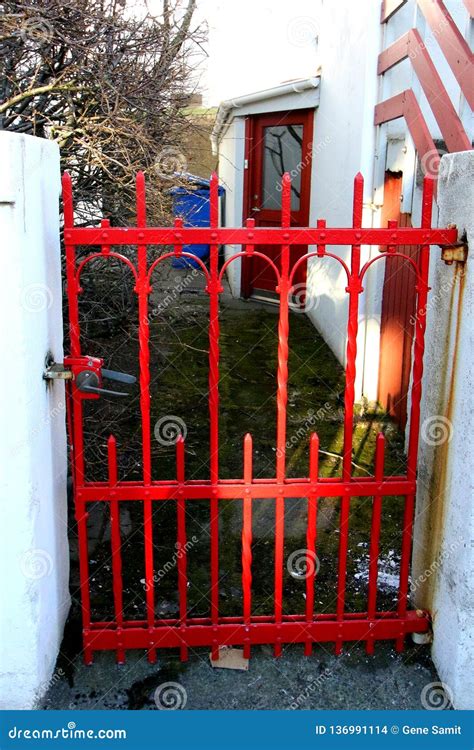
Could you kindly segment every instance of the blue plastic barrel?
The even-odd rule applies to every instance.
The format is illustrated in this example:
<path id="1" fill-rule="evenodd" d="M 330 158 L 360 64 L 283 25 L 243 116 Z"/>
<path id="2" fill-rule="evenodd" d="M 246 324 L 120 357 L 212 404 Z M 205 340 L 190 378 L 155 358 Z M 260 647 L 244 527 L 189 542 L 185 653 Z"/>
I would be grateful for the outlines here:
<path id="1" fill-rule="evenodd" d="M 188 227 L 208 227 L 210 222 L 210 181 L 191 175 L 179 175 L 188 180 L 190 186 L 177 186 L 171 189 L 170 193 L 173 197 L 173 214 L 175 218 L 179 217 L 183 219 L 183 226 Z M 209 257 L 210 245 L 190 244 L 183 246 L 183 251 L 194 255 L 203 261 Z M 172 268 L 198 267 L 198 263 L 188 258 L 172 258 Z M 225 193 L 224 188 L 219 185 L 219 197 Z"/>

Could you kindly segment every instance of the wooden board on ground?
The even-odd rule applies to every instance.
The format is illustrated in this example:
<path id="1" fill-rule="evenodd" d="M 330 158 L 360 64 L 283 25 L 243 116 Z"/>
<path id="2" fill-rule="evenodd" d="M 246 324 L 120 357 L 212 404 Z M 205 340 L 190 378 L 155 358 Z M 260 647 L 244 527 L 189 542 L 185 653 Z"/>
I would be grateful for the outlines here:
<path id="1" fill-rule="evenodd" d="M 231 669 L 238 670 L 247 671 L 249 667 L 249 660 L 243 657 L 243 650 L 226 646 L 221 646 L 219 649 L 219 659 L 214 662 L 210 653 L 209 656 L 212 667 L 217 668 Z"/>

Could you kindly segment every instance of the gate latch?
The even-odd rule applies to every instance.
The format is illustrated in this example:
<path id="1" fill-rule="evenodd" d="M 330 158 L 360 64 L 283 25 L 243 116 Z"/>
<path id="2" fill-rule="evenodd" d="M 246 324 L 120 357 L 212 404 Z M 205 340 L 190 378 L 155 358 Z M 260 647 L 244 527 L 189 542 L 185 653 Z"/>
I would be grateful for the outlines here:
<path id="1" fill-rule="evenodd" d="M 129 374 L 103 368 L 103 359 L 94 357 L 82 356 L 78 357 L 66 356 L 63 363 L 51 363 L 44 372 L 43 377 L 47 380 L 55 379 L 72 380 L 83 399 L 96 399 L 103 395 L 123 397 L 129 396 L 128 392 L 111 390 L 102 387 L 102 378 L 125 384 L 132 384 L 136 383 L 136 377 Z"/>

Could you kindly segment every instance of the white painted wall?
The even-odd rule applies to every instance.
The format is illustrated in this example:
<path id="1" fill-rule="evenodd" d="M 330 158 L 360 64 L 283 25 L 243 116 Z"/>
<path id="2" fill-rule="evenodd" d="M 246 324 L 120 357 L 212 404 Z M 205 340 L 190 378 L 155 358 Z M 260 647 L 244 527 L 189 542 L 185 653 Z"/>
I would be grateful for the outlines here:
<path id="1" fill-rule="evenodd" d="M 354 3 L 349 0 L 323 4 L 319 50 L 322 73 L 320 88 L 320 101 L 315 120 L 313 151 L 311 206 L 310 220 L 313 225 L 318 218 L 325 218 L 329 226 L 350 226 L 352 221 L 352 200 L 353 178 L 359 170 L 365 177 L 365 193 L 364 225 L 372 225 L 372 179 L 375 130 L 373 123 L 373 112 L 377 97 L 376 62 L 380 47 L 380 5 L 369 0 Z M 328 259 L 312 259 L 308 269 L 308 314 L 341 363 L 345 362 L 347 315 L 347 300 L 345 276 L 339 263 Z M 361 395 L 364 349 L 366 334 L 364 319 L 373 317 L 371 287 L 374 272 L 368 278 L 367 290 L 361 299 L 360 326 L 358 341 L 358 369 L 357 396 Z M 349 248 L 327 248 L 338 253 L 347 262 L 350 258 Z M 369 248 L 363 248 L 363 261 L 369 257 Z"/>
<path id="2" fill-rule="evenodd" d="M 412 27 L 417 28 L 425 42 L 456 110 L 459 114 L 470 137 L 474 136 L 473 117 L 433 33 L 425 22 L 415 0 L 410 0 L 382 27 L 379 22 L 380 5 L 369 0 L 323 4 L 319 50 L 322 73 L 320 88 L 320 102 L 315 122 L 311 221 L 325 217 L 329 224 L 343 226 L 351 221 L 352 176 L 360 170 L 365 178 L 365 200 L 364 221 L 366 225 L 380 226 L 385 169 L 403 171 L 403 194 L 402 211 L 411 213 L 414 225 L 418 224 L 421 204 L 421 184 L 417 184 L 417 161 L 415 149 L 403 118 L 374 129 L 373 114 L 375 103 L 409 88 L 413 88 L 434 139 L 442 137 L 409 59 L 393 68 L 380 80 L 376 75 L 378 53 Z M 345 277 L 336 263 L 318 259 L 310 262 L 308 281 L 308 313 L 341 363 L 345 363 L 347 296 L 342 291 Z M 372 266 L 366 278 L 365 290 L 361 297 L 358 344 L 356 399 L 362 395 L 373 401 L 377 396 L 381 309 L 385 260 Z M 446 4 L 459 28 L 468 40 L 473 36 L 473 24 L 464 5 L 456 0 L 447 0 Z M 363 248 L 363 261 L 373 256 L 377 249 Z M 341 257 L 349 261 L 349 250 L 341 252 Z"/>
<path id="3" fill-rule="evenodd" d="M 294 0 L 290 3 L 285 0 L 242 0 L 238 2 L 227 2 L 220 0 L 197 0 L 197 22 L 204 21 L 208 29 L 207 60 L 200 68 L 205 105 L 213 106 L 225 99 L 272 86 L 281 81 L 307 77 L 314 75 L 317 55 L 317 37 L 320 32 L 319 19 L 322 0 Z M 147 0 L 149 6 L 159 0 Z"/>
<path id="4" fill-rule="evenodd" d="M 220 182 L 225 188 L 225 225 L 229 227 L 237 227 L 242 225 L 245 141 L 245 117 L 235 117 L 227 128 L 219 144 L 219 174 Z M 240 260 L 236 259 L 228 266 L 227 275 L 233 297 L 239 297 L 241 288 L 241 265 Z M 224 252 L 226 260 L 236 253 L 241 252 L 241 247 L 237 245 L 227 245 Z"/>
<path id="5" fill-rule="evenodd" d="M 0 708 L 19 709 L 31 708 L 46 690 L 52 675 L 70 602 L 68 589 L 69 557 L 67 538 L 65 406 L 63 384 L 59 381 L 49 385 L 42 378 L 46 356 L 50 351 L 56 360 L 62 362 L 62 304 L 58 207 L 60 184 L 59 151 L 56 145 L 43 139 L 4 132 L 0 135 L 0 160 L 2 164 L 2 179 L 0 187 L 0 232 L 2 239 L 0 286 L 0 348 L 3 372 L 0 395 L 2 420 L 0 435 L 0 578 L 2 606 L 0 612 Z"/>
<path id="6" fill-rule="evenodd" d="M 441 134 L 421 89 L 410 60 L 404 61 L 381 78 L 376 75 L 379 52 L 414 26 L 418 29 L 446 86 L 450 97 L 470 136 L 474 135 L 472 115 L 437 41 L 436 34 L 429 29 L 417 7 L 416 0 L 410 0 L 384 25 L 380 25 L 380 5 L 372 0 L 343 0 L 337 3 L 323 3 L 317 12 L 319 33 L 318 56 L 321 71 L 314 131 L 310 223 L 324 217 L 331 226 L 349 226 L 351 222 L 353 177 L 359 170 L 365 178 L 363 225 L 380 227 L 385 170 L 403 171 L 403 212 L 411 213 L 414 226 L 419 223 L 421 200 L 421 181 L 418 177 L 416 152 L 403 117 L 376 129 L 373 124 L 375 103 L 413 87 L 434 138 L 440 138 Z M 308 265 L 307 313 L 341 363 L 345 365 L 346 349 L 347 303 L 345 275 L 340 265 L 329 259 L 312 259 Z M 385 261 L 381 259 L 371 267 L 365 279 L 364 291 L 360 298 L 356 398 L 363 396 L 372 401 L 377 399 L 380 327 Z M 226 224 L 240 223 L 243 177 L 239 169 L 243 156 L 243 129 L 235 130 L 230 127 L 222 139 L 220 147 L 220 169 L 233 195 Z M 463 4 L 454 0 L 447 0 L 446 4 L 458 26 L 468 39 L 473 36 L 473 25 Z M 240 263 L 236 262 L 228 271 L 233 294 L 240 294 Z M 362 263 L 378 253 L 378 248 L 362 247 Z M 348 263 L 350 259 L 350 248 L 331 248 Z M 289 110 L 302 105 L 293 98 L 284 104 Z M 266 111 L 277 108 L 274 101 L 266 101 Z M 237 112 L 239 119 L 255 110 L 241 110 Z M 235 246 L 227 248 L 226 257 L 239 249 Z M 235 158 L 236 172 L 232 175 L 231 160 Z M 260 103 L 255 111 L 264 111 Z"/>
<path id="7" fill-rule="evenodd" d="M 447 155 L 442 158 L 438 190 L 439 226 L 456 223 L 459 232 L 467 231 L 470 256 L 465 266 L 446 266 L 435 253 L 427 318 L 427 340 L 423 386 L 419 472 L 412 578 L 416 605 L 432 610 L 434 637 L 432 655 L 441 679 L 446 684 L 457 709 L 474 709 L 474 631 L 474 509 L 473 502 L 474 453 L 472 447 L 474 368 L 473 314 L 474 310 L 474 221 L 472 210 L 474 203 L 474 151 Z"/>

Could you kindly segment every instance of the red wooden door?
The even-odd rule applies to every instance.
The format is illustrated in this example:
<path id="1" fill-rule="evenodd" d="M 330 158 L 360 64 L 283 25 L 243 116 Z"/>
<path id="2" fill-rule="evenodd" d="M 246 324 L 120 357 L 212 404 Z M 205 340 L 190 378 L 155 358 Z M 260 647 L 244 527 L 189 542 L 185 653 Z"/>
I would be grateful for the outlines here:
<path id="1" fill-rule="evenodd" d="M 254 218 L 257 226 L 281 226 L 281 179 L 284 172 L 289 172 L 292 181 L 291 198 L 291 226 L 308 226 L 309 214 L 311 175 L 311 158 L 314 110 L 299 110 L 292 112 L 281 112 L 255 116 L 248 119 L 246 137 L 248 166 L 244 194 L 244 219 Z M 261 293 L 270 297 L 275 291 L 275 274 L 270 265 L 258 257 L 244 262 L 242 278 L 242 293 L 244 297 Z M 281 247 L 267 247 L 262 249 L 279 267 Z M 293 246 L 291 250 L 291 265 L 307 251 L 305 247 Z M 295 285 L 304 284 L 306 277 L 306 264 L 302 264 L 295 277 Z"/>
<path id="2" fill-rule="evenodd" d="M 379 402 L 404 430 L 407 419 L 407 396 L 410 378 L 413 335 L 413 318 L 415 314 L 416 296 L 416 278 L 411 264 L 401 258 L 395 257 L 385 262 L 385 271 L 382 306 L 378 396 Z M 396 220 L 401 227 L 411 226 L 411 214 L 399 212 L 402 193 L 402 173 L 386 172 L 384 186 L 384 204 L 382 210 L 382 226 L 386 228 L 388 220 Z M 403 246 L 397 250 L 418 262 L 418 246 Z"/>

